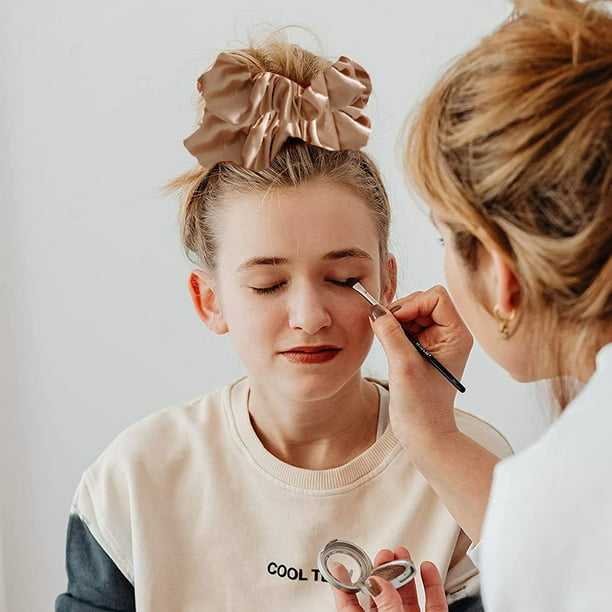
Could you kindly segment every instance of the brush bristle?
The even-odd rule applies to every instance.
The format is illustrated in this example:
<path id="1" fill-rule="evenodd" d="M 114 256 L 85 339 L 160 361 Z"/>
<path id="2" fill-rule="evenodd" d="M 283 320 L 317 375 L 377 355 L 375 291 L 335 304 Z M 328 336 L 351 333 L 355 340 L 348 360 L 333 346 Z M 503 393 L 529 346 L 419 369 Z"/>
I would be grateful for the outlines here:
<path id="1" fill-rule="evenodd" d="M 345 286 L 353 288 L 352 287 L 359 282 L 357 278 L 351 277 L 352 278 L 348 278 L 345 282 Z"/>

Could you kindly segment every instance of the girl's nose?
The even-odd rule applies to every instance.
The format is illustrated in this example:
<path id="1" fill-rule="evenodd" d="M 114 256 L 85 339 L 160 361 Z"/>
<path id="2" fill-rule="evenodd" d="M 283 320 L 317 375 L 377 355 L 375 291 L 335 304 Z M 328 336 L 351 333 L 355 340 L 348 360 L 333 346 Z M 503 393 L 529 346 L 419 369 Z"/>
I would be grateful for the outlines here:
<path id="1" fill-rule="evenodd" d="M 295 290 L 289 292 L 288 298 L 288 308 L 289 324 L 292 329 L 299 329 L 304 331 L 309 334 L 314 334 L 331 325 L 331 317 L 329 311 L 321 293 L 310 287 L 295 287 Z"/>

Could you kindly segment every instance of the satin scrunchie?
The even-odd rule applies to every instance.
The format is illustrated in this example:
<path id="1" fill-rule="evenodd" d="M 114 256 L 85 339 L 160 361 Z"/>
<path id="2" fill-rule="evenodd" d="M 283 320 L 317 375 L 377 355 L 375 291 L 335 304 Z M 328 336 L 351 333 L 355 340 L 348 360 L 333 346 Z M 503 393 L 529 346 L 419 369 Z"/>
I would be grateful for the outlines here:
<path id="1" fill-rule="evenodd" d="M 204 113 L 197 130 L 184 141 L 185 148 L 207 169 L 222 161 L 229 161 L 255 171 L 266 168 L 288 138 L 295 137 L 309 144 L 332 150 L 357 150 L 366 145 L 370 134 L 370 121 L 362 112 L 371 94 L 371 83 L 368 73 L 358 64 L 344 55 L 314 79 L 307 88 L 283 76 L 268 72 L 253 75 L 246 66 L 227 53 L 221 53 L 213 64 L 198 80 L 198 88 L 205 103 Z"/>

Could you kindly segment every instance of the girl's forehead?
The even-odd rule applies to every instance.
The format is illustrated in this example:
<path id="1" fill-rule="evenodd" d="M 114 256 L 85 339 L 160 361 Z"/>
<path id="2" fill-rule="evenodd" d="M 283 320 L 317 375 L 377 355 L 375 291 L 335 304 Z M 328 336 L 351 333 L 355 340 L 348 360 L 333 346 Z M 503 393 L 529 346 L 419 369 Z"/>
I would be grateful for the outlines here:
<path id="1" fill-rule="evenodd" d="M 274 192 L 239 195 L 227 202 L 220 223 L 219 245 L 222 254 L 240 256 L 273 256 L 294 259 L 299 252 L 304 256 L 313 257 L 341 249 L 359 248 L 375 255 L 378 251 L 379 242 L 377 228 L 373 215 L 362 197 L 349 188 L 332 184 L 314 184 Z"/>
<path id="2" fill-rule="evenodd" d="M 308 183 L 301 186 L 270 190 L 265 192 L 239 193 L 227 197 L 223 209 L 226 214 L 226 221 L 233 224 L 240 224 L 246 219 L 256 223 L 263 222 L 269 224 L 284 223 L 289 227 L 295 223 L 322 223 L 334 219 L 342 219 L 342 225 L 360 229 L 364 226 L 375 225 L 374 217 L 363 197 L 347 186 L 335 183 Z"/>

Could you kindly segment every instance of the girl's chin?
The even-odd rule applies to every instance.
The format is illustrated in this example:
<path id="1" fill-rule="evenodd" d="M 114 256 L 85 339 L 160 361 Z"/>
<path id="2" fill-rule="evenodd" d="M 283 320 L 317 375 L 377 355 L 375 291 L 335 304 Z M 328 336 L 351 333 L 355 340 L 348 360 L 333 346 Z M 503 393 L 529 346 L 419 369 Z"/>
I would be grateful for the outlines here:
<path id="1" fill-rule="evenodd" d="M 348 386 L 354 383 L 355 377 L 340 378 L 337 373 L 333 376 L 327 377 L 320 373 L 309 376 L 300 376 L 299 380 L 293 381 L 287 378 L 284 379 L 281 385 L 275 385 L 275 387 L 281 395 L 290 401 L 305 403 L 328 401 L 335 401 L 338 395 L 346 391 Z M 358 382 L 361 377 L 357 377 Z"/>

